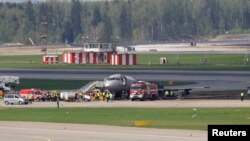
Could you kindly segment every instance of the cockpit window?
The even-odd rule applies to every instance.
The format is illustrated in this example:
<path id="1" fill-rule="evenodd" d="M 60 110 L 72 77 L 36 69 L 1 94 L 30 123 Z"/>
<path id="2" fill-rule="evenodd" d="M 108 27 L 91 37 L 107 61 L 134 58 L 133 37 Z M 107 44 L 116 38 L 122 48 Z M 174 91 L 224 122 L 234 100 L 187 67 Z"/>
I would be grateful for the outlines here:
<path id="1" fill-rule="evenodd" d="M 115 80 L 114 76 L 113 78 L 108 78 L 108 80 Z"/>
<path id="2" fill-rule="evenodd" d="M 121 78 L 117 77 L 111 77 L 106 80 L 121 80 Z"/>

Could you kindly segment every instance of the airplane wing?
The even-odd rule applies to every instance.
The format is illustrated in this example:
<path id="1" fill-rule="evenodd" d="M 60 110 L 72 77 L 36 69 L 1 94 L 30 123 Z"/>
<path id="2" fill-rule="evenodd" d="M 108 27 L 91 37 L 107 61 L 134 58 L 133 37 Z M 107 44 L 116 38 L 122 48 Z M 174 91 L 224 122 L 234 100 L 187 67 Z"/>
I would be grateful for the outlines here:
<path id="1" fill-rule="evenodd" d="M 196 89 L 207 89 L 211 87 L 205 87 L 207 86 L 201 87 L 195 87 L 181 86 L 166 86 L 158 90 L 164 92 L 164 94 L 167 90 L 170 95 L 171 93 L 172 92 L 177 91 L 181 91 L 182 96 L 184 96 L 189 95 L 191 90 Z"/>

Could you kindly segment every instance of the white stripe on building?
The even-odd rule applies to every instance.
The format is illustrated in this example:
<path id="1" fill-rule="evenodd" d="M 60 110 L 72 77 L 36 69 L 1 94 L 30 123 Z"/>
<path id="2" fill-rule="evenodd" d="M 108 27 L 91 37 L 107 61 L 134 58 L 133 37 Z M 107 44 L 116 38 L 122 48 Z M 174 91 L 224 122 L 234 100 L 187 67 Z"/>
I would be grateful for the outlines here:
<path id="1" fill-rule="evenodd" d="M 82 64 L 86 64 L 86 53 L 82 53 Z"/>
<path id="2" fill-rule="evenodd" d="M 68 53 L 67 56 L 67 60 L 68 58 L 67 63 L 71 63 L 71 53 Z"/>
<path id="3" fill-rule="evenodd" d="M 75 53 L 75 64 L 79 64 L 79 53 Z"/>
<path id="4" fill-rule="evenodd" d="M 111 56 L 111 65 L 112 65 L 116 64 L 114 63 L 115 55 L 113 53 Z"/>

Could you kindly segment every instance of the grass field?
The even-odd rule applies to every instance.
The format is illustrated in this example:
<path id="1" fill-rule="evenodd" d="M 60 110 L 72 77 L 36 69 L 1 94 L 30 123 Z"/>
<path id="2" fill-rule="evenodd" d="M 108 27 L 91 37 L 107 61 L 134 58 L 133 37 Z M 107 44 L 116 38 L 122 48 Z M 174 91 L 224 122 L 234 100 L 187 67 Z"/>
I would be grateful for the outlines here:
<path id="1" fill-rule="evenodd" d="M 44 122 L 67 123 L 92 124 L 105 125 L 126 126 L 133 127 L 136 120 L 151 120 L 153 128 L 180 129 L 202 130 L 206 130 L 208 124 L 250 124 L 250 108 L 200 108 L 195 111 L 190 108 L 149 108 L 62 108 L 58 109 L 54 108 L 0 108 L 0 121 L 21 121 Z"/>
<path id="2" fill-rule="evenodd" d="M 90 64 L 86 65 L 80 64 L 82 65 L 62 64 L 60 63 L 56 65 L 49 65 L 41 63 L 41 55 L 19 56 L 0 56 L 0 67 L 3 68 L 53 68 L 51 69 L 59 68 L 57 69 L 64 68 L 95 68 L 99 69 L 103 68 L 112 69 L 171 69 L 176 70 L 174 69 L 187 70 L 250 70 L 250 62 L 248 65 L 244 60 L 246 56 L 242 54 L 212 54 L 208 55 L 208 63 L 203 65 L 204 59 L 204 55 L 200 54 L 180 54 L 179 59 L 180 65 L 176 65 L 177 58 L 176 54 L 138 54 L 137 59 L 137 65 L 133 66 L 122 66 L 100 65 L 92 65 Z M 165 64 L 163 65 L 159 64 L 160 57 L 167 57 L 169 64 Z M 62 59 L 59 55 L 59 61 Z"/>

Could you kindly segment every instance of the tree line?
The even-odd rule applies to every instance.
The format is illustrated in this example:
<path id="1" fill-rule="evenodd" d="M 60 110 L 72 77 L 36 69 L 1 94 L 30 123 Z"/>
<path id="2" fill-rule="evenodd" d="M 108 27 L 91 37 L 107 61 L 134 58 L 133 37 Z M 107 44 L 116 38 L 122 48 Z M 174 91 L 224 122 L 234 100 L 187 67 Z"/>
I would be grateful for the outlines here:
<path id="1" fill-rule="evenodd" d="M 20 42 L 25 44 L 29 44 L 29 37 L 38 45 L 40 44 L 40 37 L 44 31 L 47 35 L 47 44 L 54 44 L 77 43 L 84 41 L 115 42 L 146 41 L 167 41 L 175 39 L 186 39 L 194 37 L 207 36 L 211 36 L 220 34 L 249 33 L 250 21 L 250 0 L 155 0 L 123 0 L 101 1 L 92 2 L 88 1 L 73 0 L 69 1 L 57 0 L 49 0 L 51 1 L 33 3 L 29 1 L 21 3 L 0 3 L 0 43 L 11 42 Z M 46 25 L 42 28 L 42 17 L 45 17 Z"/>

